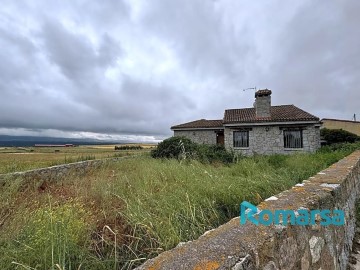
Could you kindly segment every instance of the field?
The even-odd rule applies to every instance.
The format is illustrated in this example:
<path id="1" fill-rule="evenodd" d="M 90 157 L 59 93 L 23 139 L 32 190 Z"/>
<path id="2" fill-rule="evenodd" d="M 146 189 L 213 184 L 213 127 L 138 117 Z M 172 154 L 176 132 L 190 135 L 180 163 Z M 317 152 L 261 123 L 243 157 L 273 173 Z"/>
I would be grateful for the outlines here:
<path id="1" fill-rule="evenodd" d="M 191 160 L 160 160 L 144 155 L 108 164 L 84 177 L 69 177 L 64 181 L 56 183 L 26 183 L 22 180 L 10 181 L 0 187 L 0 255 L 0 269 L 91 269 L 131 269 L 163 251 L 175 247 L 178 243 L 195 239 L 206 231 L 216 227 L 238 215 L 239 205 L 244 200 L 257 204 L 264 199 L 280 192 L 313 175 L 352 152 L 355 147 L 346 147 L 335 150 L 325 149 L 314 154 L 299 154 L 291 156 L 274 155 L 239 159 L 237 163 L 227 166 L 220 163 L 206 164 Z"/>
<path id="2" fill-rule="evenodd" d="M 142 144 L 139 146 L 143 147 L 143 150 L 125 150 L 115 151 L 114 149 L 115 145 L 94 145 L 88 146 L 66 147 L 6 147 L 0 147 L 0 174 L 26 170 L 51 166 L 79 161 L 104 158 L 126 156 L 128 155 L 139 154 L 139 152 L 148 152 L 150 148 L 155 146 L 150 144 Z"/>

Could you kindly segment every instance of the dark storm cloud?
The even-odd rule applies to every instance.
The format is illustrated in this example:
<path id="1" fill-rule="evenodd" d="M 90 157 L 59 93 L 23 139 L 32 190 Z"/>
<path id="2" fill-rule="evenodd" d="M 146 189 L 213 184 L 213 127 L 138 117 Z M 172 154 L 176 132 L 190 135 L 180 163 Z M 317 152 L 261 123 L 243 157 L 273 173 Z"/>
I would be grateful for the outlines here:
<path id="1" fill-rule="evenodd" d="M 264 4 L 251 1 L 234 1 L 230 0 L 214 1 L 109 1 L 100 2 L 74 1 L 49 2 L 43 1 L 18 3 L 14 1 L 6 1 L 0 11 L 0 129 L 13 130 L 17 134 L 20 129 L 39 130 L 48 130 L 52 135 L 56 130 L 73 133 L 90 132 L 109 134 L 124 134 L 170 136 L 170 125 L 201 118 L 221 118 L 225 108 L 252 106 L 254 93 L 242 89 L 255 86 L 272 88 L 274 104 L 295 104 L 321 117 L 349 118 L 355 113 L 360 114 L 359 108 L 360 92 L 357 88 L 360 82 L 359 52 L 360 38 L 358 34 L 360 4 L 356 1 L 326 3 L 322 1 L 305 1 L 296 4 L 275 0 Z"/>
<path id="2" fill-rule="evenodd" d="M 70 80 L 76 82 L 79 80 L 83 80 L 92 76 L 92 72 L 97 63 L 97 58 L 94 49 L 86 36 L 82 35 L 69 33 L 61 24 L 54 22 L 45 22 L 43 29 L 43 38 L 48 59 L 60 68 L 61 72 Z"/>
<path id="3" fill-rule="evenodd" d="M 2 89 L 6 89 L 6 83 L 12 83 L 16 80 L 28 81 L 30 75 L 28 71 L 31 67 L 31 63 L 34 59 L 33 57 L 36 51 L 36 49 L 32 42 L 30 41 L 24 36 L 20 34 L 10 32 L 0 26 L 0 48 L 1 46 L 0 55 L 1 60 L 0 63 L 0 73 L 1 78 L 0 82 L 3 86 Z M 24 74 L 20 79 L 19 74 Z M 30 57 L 22 57 L 26 55 Z"/>
<path id="4" fill-rule="evenodd" d="M 298 103 L 307 109 L 324 117 L 337 117 L 351 119 L 354 112 L 360 114 L 360 91 L 356 89 L 360 83 L 360 36 L 356 25 L 360 25 L 360 19 L 358 15 L 360 10 L 360 3 L 356 1 L 332 2 L 322 6 L 318 0 L 301 7 L 278 38 L 277 43 L 281 49 L 277 51 L 277 61 L 272 64 L 273 76 L 270 80 L 275 89 L 279 89 L 283 95 L 277 99 L 284 103 L 289 99 L 293 103 Z"/>
<path id="5" fill-rule="evenodd" d="M 39 31 L 37 49 L 20 36 L 3 35 L 3 39 L 7 44 L 4 56 L 10 52 L 14 57 L 5 57 L 10 63 L 1 63 L 4 70 L 1 81 L 2 85 L 1 114 L 0 119 L 2 127 L 10 128 L 47 129 L 57 129 L 67 131 L 87 131 L 104 133 L 131 134 L 163 134 L 167 132 L 169 124 L 165 119 L 170 110 L 186 111 L 189 107 L 193 106 L 191 101 L 182 95 L 171 96 L 171 87 L 165 84 L 156 84 L 152 82 L 143 82 L 121 74 L 117 76 L 112 84 L 107 84 L 105 73 L 107 69 L 112 67 L 122 55 L 121 43 L 117 41 L 106 32 L 98 37 L 100 43 L 95 46 L 87 35 L 71 32 L 58 21 L 45 18 Z M 10 48 L 13 41 L 18 48 Z M 21 59 L 28 60 L 25 66 Z M 33 82 L 35 78 L 40 76 L 39 81 Z M 21 84 L 19 80 L 26 81 Z M 50 76 L 50 82 L 46 79 Z"/>
<path id="6" fill-rule="evenodd" d="M 227 77 L 227 79 L 233 79 L 238 76 L 242 76 L 245 68 L 243 65 L 239 65 L 239 62 L 244 61 L 248 56 L 251 46 L 240 38 L 243 29 L 240 29 L 239 33 L 234 33 L 229 25 L 225 25 L 225 19 L 218 7 L 219 3 L 212 1 L 193 0 L 177 1 L 166 1 L 156 0 L 151 2 L 148 12 L 143 19 L 143 23 L 146 24 L 153 33 L 170 43 L 180 57 L 179 59 L 186 69 L 193 72 L 199 72 L 201 76 L 210 76 Z M 208 74 L 202 74 L 205 70 Z"/>

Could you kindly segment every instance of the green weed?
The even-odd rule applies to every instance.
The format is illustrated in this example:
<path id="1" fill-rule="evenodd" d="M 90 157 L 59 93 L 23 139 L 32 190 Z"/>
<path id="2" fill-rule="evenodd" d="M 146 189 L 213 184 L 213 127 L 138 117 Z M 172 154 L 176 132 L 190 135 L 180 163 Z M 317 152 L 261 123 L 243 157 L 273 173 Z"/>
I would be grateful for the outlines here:
<path id="1" fill-rule="evenodd" d="M 232 218 L 238 216 L 239 204 L 245 200 L 255 204 L 304 180 L 349 154 L 359 146 L 355 145 L 344 145 L 334 149 L 324 148 L 313 154 L 259 156 L 239 159 L 230 165 L 206 163 L 191 159 L 181 163 L 175 159 L 154 159 L 148 156 L 141 156 L 103 165 L 91 174 L 83 177 L 70 177 L 59 183 L 50 184 L 49 193 L 39 194 L 34 185 L 29 202 L 18 203 L 17 198 L 22 196 L 20 192 L 23 182 L 6 182 L 0 189 L 0 193 L 4 200 L 0 201 L 0 209 L 9 209 L 0 213 L 0 221 L 10 214 L 6 219 L 3 228 L 0 224 L 0 255 L 0 269 L 14 269 L 25 266 L 39 270 L 56 269 L 57 265 L 64 269 L 118 269 L 131 269 L 152 257 L 183 242 L 195 239 L 206 231 L 217 227 Z M 35 200 L 44 201 L 47 196 L 51 196 L 52 207 L 42 202 L 36 204 Z M 64 189 L 72 191 L 71 196 L 63 197 Z M 29 203 L 35 205 L 33 211 L 26 210 Z M 24 266 L 14 265 L 13 261 Z"/>

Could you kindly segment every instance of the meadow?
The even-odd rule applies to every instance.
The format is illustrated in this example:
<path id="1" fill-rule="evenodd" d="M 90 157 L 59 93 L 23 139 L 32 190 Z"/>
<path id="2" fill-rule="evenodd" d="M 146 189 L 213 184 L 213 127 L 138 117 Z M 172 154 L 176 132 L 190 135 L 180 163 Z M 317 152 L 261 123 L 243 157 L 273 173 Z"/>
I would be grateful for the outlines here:
<path id="1" fill-rule="evenodd" d="M 139 154 L 139 152 L 148 152 L 150 148 L 155 146 L 150 144 L 136 144 L 143 148 L 143 150 L 114 151 L 115 145 L 86 145 L 74 147 L 0 147 L 0 174 L 16 172 L 52 166 L 80 161 L 96 159 L 126 156 L 135 154 Z"/>
<path id="2" fill-rule="evenodd" d="M 139 156 L 113 163 L 107 164 L 83 177 L 70 177 L 58 183 L 47 183 L 25 182 L 21 179 L 6 182 L 0 189 L 0 269 L 68 269 L 131 269 L 148 259 L 183 242 L 195 239 L 208 230 L 215 228 L 238 215 L 240 203 L 245 200 L 255 204 L 294 185 L 316 173 L 349 154 L 360 145 L 351 145 L 337 149 L 325 148 L 314 154 L 259 156 L 238 159 L 236 163 L 228 165 L 220 163 L 203 163 L 193 160 L 170 160 L 154 159 L 149 156 Z"/>

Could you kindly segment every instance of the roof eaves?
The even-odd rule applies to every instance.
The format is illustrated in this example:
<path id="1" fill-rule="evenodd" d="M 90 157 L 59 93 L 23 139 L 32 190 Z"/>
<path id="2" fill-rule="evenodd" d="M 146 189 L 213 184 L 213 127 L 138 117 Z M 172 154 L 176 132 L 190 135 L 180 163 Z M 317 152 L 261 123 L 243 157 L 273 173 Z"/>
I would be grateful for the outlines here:
<path id="1" fill-rule="evenodd" d="M 224 123 L 225 128 L 227 126 L 244 125 L 248 126 L 251 125 L 255 126 L 262 125 L 268 125 L 270 126 L 275 125 L 279 125 L 298 124 L 316 124 L 320 123 L 320 121 L 312 120 L 285 120 L 281 121 L 277 121 L 259 122 L 249 122 L 251 121 L 245 122 L 228 122 Z"/>
<path id="2" fill-rule="evenodd" d="M 213 127 L 171 127 L 171 130 L 215 130 L 224 129 L 224 126 L 220 126 L 216 127 L 215 126 Z"/>

